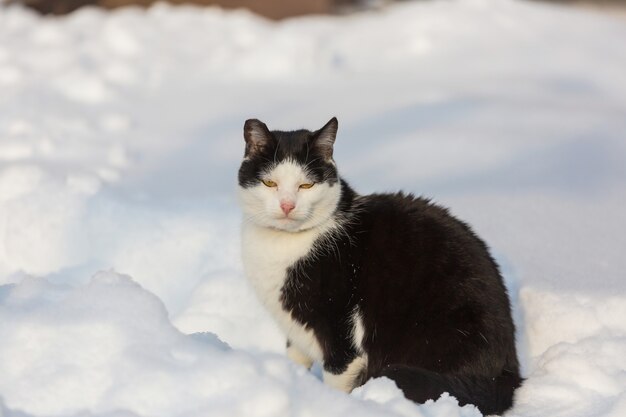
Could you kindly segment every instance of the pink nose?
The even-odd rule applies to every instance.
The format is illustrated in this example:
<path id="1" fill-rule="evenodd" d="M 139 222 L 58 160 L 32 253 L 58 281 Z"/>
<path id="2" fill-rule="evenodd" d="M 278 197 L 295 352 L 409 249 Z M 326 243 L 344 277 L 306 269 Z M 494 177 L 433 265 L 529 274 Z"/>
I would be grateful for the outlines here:
<path id="1" fill-rule="evenodd" d="M 295 208 L 295 204 L 293 202 L 287 201 L 281 201 L 280 206 L 285 215 L 289 215 L 290 212 Z"/>

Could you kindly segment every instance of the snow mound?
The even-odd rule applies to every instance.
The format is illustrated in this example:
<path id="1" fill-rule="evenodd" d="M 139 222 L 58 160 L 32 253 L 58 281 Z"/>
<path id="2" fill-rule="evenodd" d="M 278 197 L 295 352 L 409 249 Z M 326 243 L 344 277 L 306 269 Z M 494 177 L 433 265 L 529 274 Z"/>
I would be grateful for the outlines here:
<path id="1" fill-rule="evenodd" d="M 459 407 L 458 401 L 454 398 L 445 393 L 436 401 L 430 400 L 416 409 L 416 405 L 406 401 L 402 392 L 393 381 L 385 377 L 370 380 L 362 386 L 355 389 L 351 394 L 358 398 L 374 402 L 396 412 L 400 415 L 426 417 L 430 416 L 453 417 L 478 417 L 483 416 L 475 406 L 467 405 L 463 407 Z"/>
<path id="2" fill-rule="evenodd" d="M 626 296 L 598 297 L 586 295 L 556 294 L 528 289 L 522 292 L 521 297 L 526 312 L 527 332 L 526 339 L 530 357 L 534 358 L 534 370 L 518 394 L 519 401 L 515 410 L 521 415 L 532 415 L 532 410 L 539 409 L 550 415 L 559 414 L 582 417 L 586 416 L 617 415 L 624 411 L 624 395 L 626 391 L 626 318 Z"/>
<path id="3" fill-rule="evenodd" d="M 343 416 L 348 409 L 364 416 L 423 416 L 418 406 L 406 400 L 391 381 L 373 381 L 350 397 L 325 386 L 303 369 L 289 362 L 283 355 L 255 355 L 231 348 L 212 333 L 185 335 L 172 326 L 162 302 L 125 275 L 107 271 L 96 274 L 87 285 L 74 288 L 52 284 L 42 279 L 28 278 L 17 284 L 3 287 L 0 296 L 0 357 L 12 359 L 0 361 L 0 390 L 5 398 L 4 413 L 10 416 L 21 415 L 14 410 L 34 415 L 80 415 L 89 409 L 89 415 L 108 416 L 177 416 L 238 415 L 245 416 L 312 415 Z M 473 416 L 477 413 L 450 413 L 456 402 L 445 398 L 437 402 L 425 405 L 425 410 L 443 411 L 448 416 Z"/>

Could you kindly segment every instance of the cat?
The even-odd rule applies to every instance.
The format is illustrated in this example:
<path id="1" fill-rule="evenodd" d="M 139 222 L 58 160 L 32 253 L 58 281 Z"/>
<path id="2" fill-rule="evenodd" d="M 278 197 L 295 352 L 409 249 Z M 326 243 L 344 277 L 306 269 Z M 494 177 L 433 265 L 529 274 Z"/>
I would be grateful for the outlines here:
<path id="1" fill-rule="evenodd" d="M 260 299 L 285 333 L 288 357 L 309 369 L 315 360 L 323 364 L 323 382 L 347 392 L 373 378 L 385 376 L 393 380 L 409 399 L 421 403 L 447 392 L 462 404 L 475 404 L 483 414 L 500 414 L 512 406 L 515 389 L 521 384 L 510 304 L 499 269 L 484 243 L 468 226 L 428 200 L 404 193 L 359 195 L 339 176 L 333 153 L 338 127 L 338 120 L 334 118 L 319 130 L 271 131 L 258 119 L 247 120 L 244 126 L 245 154 L 238 173 L 239 194 L 244 218 L 242 229 L 242 256 L 245 273 Z"/>

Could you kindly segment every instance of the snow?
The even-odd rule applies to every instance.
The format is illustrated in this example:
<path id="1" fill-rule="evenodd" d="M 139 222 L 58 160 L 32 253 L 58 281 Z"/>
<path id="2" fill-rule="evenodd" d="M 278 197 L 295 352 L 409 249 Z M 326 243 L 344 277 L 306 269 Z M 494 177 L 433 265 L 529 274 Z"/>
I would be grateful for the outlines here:
<path id="1" fill-rule="evenodd" d="M 461 0 L 410 3 L 345 17 L 307 17 L 272 23 L 246 12 L 158 5 L 147 10 L 128 8 L 109 13 L 87 8 L 64 18 L 43 18 L 16 6 L 0 10 L 0 416 L 346 416 L 480 416 L 473 406 L 460 407 L 450 396 L 420 406 L 407 401 L 388 379 L 372 380 L 348 396 L 322 385 L 318 368 L 311 373 L 290 363 L 283 354 L 284 339 L 245 283 L 239 258 L 239 211 L 235 197 L 236 171 L 243 152 L 242 121 L 256 116 L 275 128 L 320 127 L 333 115 L 341 121 L 335 156 L 343 175 L 361 192 L 405 190 L 433 197 L 469 223 L 486 239 L 503 269 L 513 303 L 525 383 L 509 416 L 622 417 L 626 412 L 626 217 L 622 214 L 626 201 L 626 47 L 626 21 L 595 13 L 514 0 Z"/>

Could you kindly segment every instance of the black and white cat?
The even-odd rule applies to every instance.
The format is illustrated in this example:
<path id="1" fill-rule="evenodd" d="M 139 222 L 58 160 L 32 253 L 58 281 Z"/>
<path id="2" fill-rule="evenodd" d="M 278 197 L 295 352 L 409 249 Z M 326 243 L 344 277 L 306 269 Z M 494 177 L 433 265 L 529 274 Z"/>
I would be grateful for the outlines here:
<path id="1" fill-rule="evenodd" d="M 514 389 L 521 383 L 509 301 L 500 273 L 486 246 L 466 224 L 451 216 L 447 210 L 424 199 L 401 193 L 359 196 L 339 175 L 332 155 L 338 126 L 337 118 L 332 118 L 321 130 L 270 131 L 264 123 L 255 119 L 246 121 L 244 126 L 245 154 L 238 175 L 240 196 L 245 219 L 242 231 L 242 250 L 245 272 L 260 298 L 287 336 L 287 355 L 295 361 L 309 368 L 315 360 L 323 363 L 323 382 L 348 392 L 373 377 L 386 376 L 395 381 L 409 399 L 422 403 L 447 391 L 463 404 L 475 404 L 484 414 L 501 413 L 512 406 Z"/>

